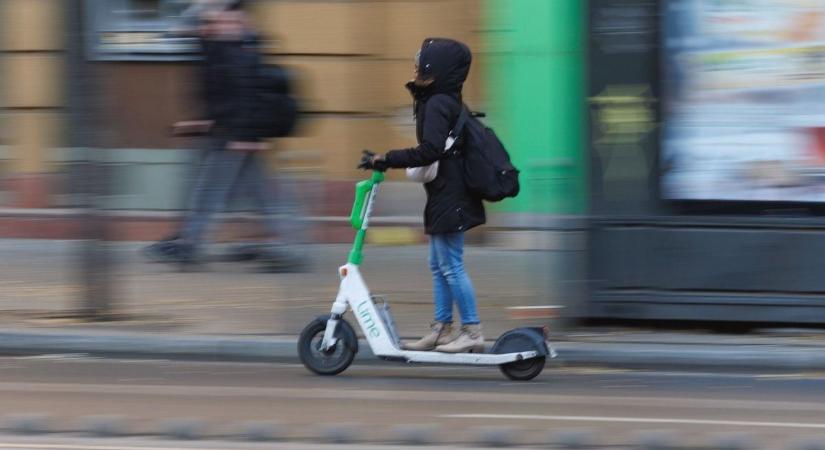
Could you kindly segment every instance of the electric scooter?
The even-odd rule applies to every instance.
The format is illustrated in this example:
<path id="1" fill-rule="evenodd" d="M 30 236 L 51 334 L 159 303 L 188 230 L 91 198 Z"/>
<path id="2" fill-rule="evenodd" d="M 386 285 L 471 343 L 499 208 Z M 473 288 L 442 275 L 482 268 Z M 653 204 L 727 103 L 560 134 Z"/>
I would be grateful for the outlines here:
<path id="1" fill-rule="evenodd" d="M 351 309 L 373 353 L 378 357 L 385 360 L 412 363 L 447 364 L 487 366 L 497 365 L 503 374 L 512 380 L 530 381 L 542 372 L 547 357 L 554 358 L 556 353 L 549 341 L 547 328 L 522 327 L 508 331 L 498 338 L 487 353 L 446 353 L 431 351 L 411 351 L 403 349 L 387 302 L 383 297 L 371 295 L 359 269 L 363 256 L 363 248 L 370 217 L 379 187 L 385 178 L 383 172 L 373 171 L 371 178 L 357 183 L 354 203 L 350 217 L 351 224 L 357 232 L 347 263 L 339 268 L 340 288 L 331 309 L 331 313 L 317 318 L 308 324 L 301 333 L 298 343 L 299 357 L 306 368 L 319 375 L 335 375 L 345 370 L 352 362 L 358 350 L 358 339 L 353 328 L 342 316 Z"/>

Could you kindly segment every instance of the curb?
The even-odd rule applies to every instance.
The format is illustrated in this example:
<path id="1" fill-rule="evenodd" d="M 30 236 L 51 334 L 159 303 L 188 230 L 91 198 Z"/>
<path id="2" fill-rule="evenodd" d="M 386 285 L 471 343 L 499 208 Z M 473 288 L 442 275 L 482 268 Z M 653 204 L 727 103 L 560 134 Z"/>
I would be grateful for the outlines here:
<path id="1" fill-rule="evenodd" d="M 69 332 L 0 330 L 0 354 L 22 356 L 53 354 L 79 354 L 106 357 L 134 357 L 156 359 L 210 360 L 225 361 L 251 361 L 272 362 L 284 360 L 297 360 L 296 347 L 296 338 L 234 337 L 159 335 L 140 333 Z"/>
<path id="2" fill-rule="evenodd" d="M 0 354 L 18 356 L 57 354 L 78 354 L 103 357 L 252 362 L 297 362 L 297 336 L 252 337 L 165 335 L 142 333 L 71 331 L 25 331 L 0 329 Z M 613 342 L 609 343 L 562 341 L 553 343 L 560 356 L 550 364 L 570 366 L 591 366 L 620 368 L 721 369 L 742 370 L 751 369 L 774 370 L 825 370 L 825 348 L 799 345 L 792 346 L 748 344 L 689 344 L 671 343 L 661 344 Z M 356 358 L 356 363 L 379 362 L 363 340 Z"/>
<path id="3" fill-rule="evenodd" d="M 633 369 L 656 368 L 694 369 L 759 370 L 793 370 L 797 371 L 814 370 L 825 370 L 825 349 L 813 346 L 789 346 L 757 344 L 732 345 L 720 344 L 658 344 L 588 343 L 566 342 L 556 346 L 562 360 L 566 365 L 575 366 L 589 365 Z"/>
<path id="4" fill-rule="evenodd" d="M 616 444 L 608 445 L 601 443 L 606 436 L 603 432 L 590 430 L 560 429 L 543 436 L 535 432 L 525 434 L 522 429 L 511 427 L 475 427 L 459 439 L 439 439 L 439 429 L 428 425 L 408 425 L 400 438 L 395 428 L 388 433 L 369 436 L 359 433 L 363 429 L 360 424 L 334 423 L 315 428 L 309 437 L 289 438 L 283 434 L 283 427 L 276 423 L 246 422 L 234 425 L 242 432 L 223 433 L 197 419 L 167 419 L 160 422 L 150 430 L 137 434 L 125 432 L 116 434 L 91 432 L 84 428 L 68 428 L 49 425 L 58 421 L 55 417 L 39 414 L 24 416 L 6 416 L 0 438 L 17 437 L 25 440 L 25 448 L 121 448 L 122 439 L 131 439 L 129 448 L 164 449 L 197 448 L 184 442 L 207 442 L 221 445 L 215 448 L 231 448 L 246 444 L 277 443 L 278 448 L 397 449 L 424 447 L 436 449 L 493 448 L 553 448 L 561 450 L 588 450 L 616 448 Z M 635 437 L 623 443 L 620 448 L 631 450 L 673 450 L 685 448 L 685 436 L 670 430 L 636 430 Z M 699 437 L 704 444 L 696 448 L 710 450 L 748 450 L 761 448 L 750 436 L 739 434 L 715 434 L 704 432 Z M 785 438 L 784 446 L 772 447 L 793 450 L 821 450 L 822 442 L 814 437 L 794 436 Z M 38 429 L 19 428 L 18 423 L 32 420 L 37 419 Z M 405 437 L 411 432 L 418 433 L 412 441 Z M 81 417 L 81 421 L 87 422 L 99 419 Z"/>

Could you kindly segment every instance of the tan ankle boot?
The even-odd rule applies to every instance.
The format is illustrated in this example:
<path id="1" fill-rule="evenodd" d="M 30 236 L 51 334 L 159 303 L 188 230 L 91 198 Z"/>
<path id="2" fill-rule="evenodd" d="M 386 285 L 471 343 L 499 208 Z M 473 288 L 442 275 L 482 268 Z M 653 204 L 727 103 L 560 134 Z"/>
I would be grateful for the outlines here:
<path id="1" fill-rule="evenodd" d="M 436 346 L 448 343 L 453 339 L 452 334 L 452 323 L 433 322 L 431 325 L 431 332 L 418 341 L 404 344 L 403 348 L 407 350 L 422 351 L 428 351 L 433 350 Z"/>
<path id="2" fill-rule="evenodd" d="M 463 325 L 459 336 L 454 340 L 447 344 L 437 346 L 435 350 L 439 352 L 452 353 L 480 353 L 484 352 L 484 338 L 482 334 L 480 325 Z"/>

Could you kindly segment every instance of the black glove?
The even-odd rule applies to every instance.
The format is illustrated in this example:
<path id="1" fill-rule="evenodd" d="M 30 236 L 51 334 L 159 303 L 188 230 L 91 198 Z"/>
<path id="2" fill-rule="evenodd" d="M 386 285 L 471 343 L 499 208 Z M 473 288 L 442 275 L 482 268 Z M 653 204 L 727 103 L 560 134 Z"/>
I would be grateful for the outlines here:
<path id="1" fill-rule="evenodd" d="M 358 164 L 357 168 L 365 170 L 369 170 L 372 169 L 372 160 L 375 155 L 375 153 L 369 150 L 364 149 L 362 152 L 362 157 L 359 164 Z"/>
<path id="2" fill-rule="evenodd" d="M 362 150 L 362 157 L 360 162 L 358 168 L 365 170 L 374 170 L 382 172 L 386 171 L 388 167 L 386 161 L 382 159 L 376 160 L 375 159 L 376 154 L 369 150 Z"/>

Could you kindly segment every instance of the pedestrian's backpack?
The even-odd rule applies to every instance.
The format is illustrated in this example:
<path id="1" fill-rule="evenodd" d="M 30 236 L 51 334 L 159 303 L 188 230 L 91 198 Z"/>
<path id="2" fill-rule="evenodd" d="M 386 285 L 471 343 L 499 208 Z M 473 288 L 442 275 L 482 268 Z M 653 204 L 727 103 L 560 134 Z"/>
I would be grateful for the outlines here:
<path id="1" fill-rule="evenodd" d="M 261 119 L 262 134 L 268 137 L 284 137 L 290 135 L 295 128 L 299 114 L 299 105 L 292 91 L 292 74 L 283 66 L 272 64 L 261 65 L 261 78 L 259 112 Z"/>
<path id="2" fill-rule="evenodd" d="M 519 172 L 510 161 L 510 157 L 504 146 L 492 129 L 486 126 L 478 119 L 485 114 L 471 112 L 463 105 L 453 133 L 460 141 L 464 167 L 464 177 L 465 183 L 471 192 L 486 201 L 496 202 L 508 197 L 514 197 L 519 194 L 520 187 L 518 179 Z"/>

